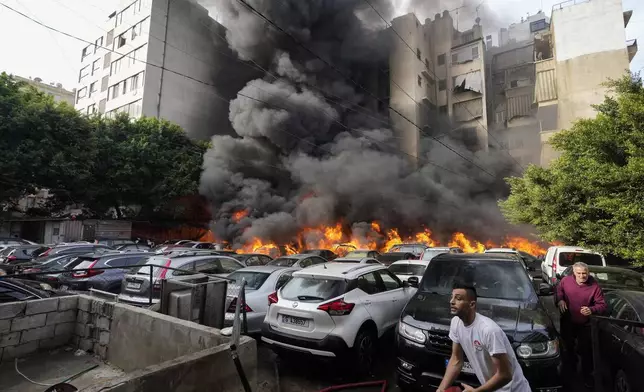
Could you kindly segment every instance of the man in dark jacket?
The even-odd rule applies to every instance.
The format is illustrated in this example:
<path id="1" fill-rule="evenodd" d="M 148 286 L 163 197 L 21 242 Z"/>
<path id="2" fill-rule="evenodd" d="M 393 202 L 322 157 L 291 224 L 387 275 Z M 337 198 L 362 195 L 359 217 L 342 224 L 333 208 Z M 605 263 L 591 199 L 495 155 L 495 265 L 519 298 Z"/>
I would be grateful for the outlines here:
<path id="1" fill-rule="evenodd" d="M 602 290 L 593 277 L 589 276 L 589 270 L 587 264 L 578 262 L 573 265 L 573 275 L 564 277 L 557 287 L 557 294 L 558 306 L 561 313 L 561 334 L 566 351 L 564 363 L 568 370 L 574 372 L 576 368 L 576 350 L 581 358 L 583 376 L 586 381 L 590 381 L 593 368 L 592 357 L 592 346 L 589 321 L 590 314 L 603 314 L 607 307 Z M 575 343 L 578 349 L 575 350 Z"/>

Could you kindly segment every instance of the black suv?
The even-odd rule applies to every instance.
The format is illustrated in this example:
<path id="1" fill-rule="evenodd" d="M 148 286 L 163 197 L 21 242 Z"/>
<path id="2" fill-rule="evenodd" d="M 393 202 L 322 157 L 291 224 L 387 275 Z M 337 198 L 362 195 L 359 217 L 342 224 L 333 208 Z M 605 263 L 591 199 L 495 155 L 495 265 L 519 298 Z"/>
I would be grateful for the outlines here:
<path id="1" fill-rule="evenodd" d="M 449 304 L 453 285 L 456 281 L 472 285 L 476 288 L 478 296 L 477 312 L 493 319 L 506 333 L 533 391 L 540 392 L 562 390 L 560 345 L 559 338 L 551 319 L 537 295 L 552 295 L 552 287 L 542 283 L 536 291 L 520 261 L 515 255 L 489 254 L 474 254 L 442 254 L 432 259 L 427 268 L 419 285 L 419 289 L 403 310 L 397 331 L 397 368 L 398 384 L 402 390 L 432 390 L 438 387 L 445 372 L 447 362 L 451 354 L 452 343 L 448 336 L 451 318 Z M 474 386 L 481 385 L 467 362 L 457 381 L 458 385 L 464 383 Z"/>

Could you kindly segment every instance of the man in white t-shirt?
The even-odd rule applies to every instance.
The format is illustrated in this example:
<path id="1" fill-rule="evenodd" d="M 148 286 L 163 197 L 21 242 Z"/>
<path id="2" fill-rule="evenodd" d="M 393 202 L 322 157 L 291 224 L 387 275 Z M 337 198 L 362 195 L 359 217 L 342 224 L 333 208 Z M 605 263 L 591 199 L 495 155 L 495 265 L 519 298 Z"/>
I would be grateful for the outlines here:
<path id="1" fill-rule="evenodd" d="M 508 338 L 501 328 L 491 319 L 476 312 L 477 295 L 474 287 L 462 285 L 454 285 L 450 302 L 451 314 L 456 316 L 451 321 L 449 337 L 453 341 L 452 352 L 444 377 L 437 391 L 442 392 L 449 388 L 458 377 L 464 364 L 464 352 L 481 385 L 478 389 L 465 384 L 461 384 L 465 392 L 473 391 L 478 392 L 498 391 L 507 392 L 531 392 L 528 382 L 524 376 Z"/>

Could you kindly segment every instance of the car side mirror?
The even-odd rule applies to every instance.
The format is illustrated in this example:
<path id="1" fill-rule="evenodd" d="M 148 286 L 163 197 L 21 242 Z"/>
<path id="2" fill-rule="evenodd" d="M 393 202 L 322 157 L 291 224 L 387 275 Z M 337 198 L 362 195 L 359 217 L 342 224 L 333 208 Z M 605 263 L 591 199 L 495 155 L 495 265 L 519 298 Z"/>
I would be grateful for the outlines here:
<path id="1" fill-rule="evenodd" d="M 553 294 L 554 292 L 553 287 L 550 285 L 546 283 L 541 283 L 540 285 L 539 283 L 538 295 L 541 296 L 548 296 Z"/>
<path id="2" fill-rule="evenodd" d="M 419 284 L 419 279 L 416 277 L 412 277 L 408 278 L 407 282 L 411 287 L 418 288 Z"/>

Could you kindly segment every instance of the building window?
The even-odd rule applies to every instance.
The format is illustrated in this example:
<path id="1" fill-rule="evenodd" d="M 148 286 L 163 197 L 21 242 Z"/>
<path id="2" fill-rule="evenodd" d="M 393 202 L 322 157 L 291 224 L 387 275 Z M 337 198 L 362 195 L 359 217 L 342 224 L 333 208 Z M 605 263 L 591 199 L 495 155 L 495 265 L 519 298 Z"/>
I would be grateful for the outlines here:
<path id="1" fill-rule="evenodd" d="M 474 39 L 474 35 L 473 32 L 471 32 L 464 34 L 462 37 L 462 42 L 465 43 L 472 41 Z"/>
<path id="2" fill-rule="evenodd" d="M 126 43 L 125 33 L 124 33 L 120 35 L 115 39 L 115 46 L 116 48 L 120 48 L 124 46 Z"/>
<path id="3" fill-rule="evenodd" d="M 457 64 L 458 62 L 458 53 L 453 53 L 452 56 L 452 64 Z"/>
<path id="4" fill-rule="evenodd" d="M 80 100 L 81 99 L 86 97 L 87 93 L 87 87 L 83 87 L 83 88 L 79 90 L 78 89 L 76 102 L 77 104 Z"/>
<path id="5" fill-rule="evenodd" d="M 103 92 L 107 90 L 108 88 L 109 77 L 110 76 L 106 75 L 102 78 L 101 83 L 101 92 Z"/>
<path id="6" fill-rule="evenodd" d="M 60 235 L 60 228 L 58 227 L 54 227 L 52 230 L 52 234 L 53 236 L 57 236 Z"/>
<path id="7" fill-rule="evenodd" d="M 510 82 L 510 87 L 513 88 L 519 87 L 518 86 L 518 81 L 516 80 L 514 80 Z"/>
<path id="8" fill-rule="evenodd" d="M 94 82 L 90 84 L 89 89 L 89 97 L 92 97 L 93 93 L 95 93 L 97 90 L 97 82 Z"/>
<path id="9" fill-rule="evenodd" d="M 100 65 L 101 59 L 98 59 L 94 61 L 92 65 L 92 75 L 93 75 L 98 71 L 100 70 L 101 64 Z"/>
<path id="10" fill-rule="evenodd" d="M 447 114 L 448 110 L 447 112 L 447 105 L 443 105 L 439 107 L 439 113 L 443 114 Z"/>
<path id="11" fill-rule="evenodd" d="M 545 19 L 543 19 L 541 20 L 535 21 L 530 23 L 530 30 L 531 32 L 535 32 L 546 29 L 548 26 Z"/>
<path id="12" fill-rule="evenodd" d="M 472 59 L 478 59 L 479 57 L 479 50 L 478 46 L 472 48 Z"/>
<path id="13" fill-rule="evenodd" d="M 439 66 L 446 64 L 445 63 L 445 54 L 442 54 L 438 56 L 437 61 Z"/>
<path id="14" fill-rule="evenodd" d="M 98 49 L 102 47 L 103 45 L 103 36 L 100 37 L 100 38 L 95 41 L 94 49 L 94 53 L 96 53 Z"/>
<path id="15" fill-rule="evenodd" d="M 121 82 L 122 84 L 122 93 L 123 95 L 127 93 L 127 79 Z"/>
<path id="16" fill-rule="evenodd" d="M 419 87 L 422 87 L 422 80 L 421 76 L 418 76 L 417 78 L 417 82 Z"/>
<path id="17" fill-rule="evenodd" d="M 82 49 L 81 61 L 83 61 L 85 58 L 91 54 L 91 49 L 92 45 L 88 45 L 88 46 Z"/>
<path id="18" fill-rule="evenodd" d="M 440 79 L 439 82 L 439 91 L 443 91 L 446 90 L 446 80 L 444 79 Z"/>
<path id="19" fill-rule="evenodd" d="M 96 113 L 96 109 L 95 104 L 92 104 L 88 106 L 87 111 L 87 115 L 91 115 L 95 113 Z"/>
<path id="20" fill-rule="evenodd" d="M 79 73 L 79 82 L 82 82 L 89 74 L 89 65 L 82 68 Z"/>
<path id="21" fill-rule="evenodd" d="M 113 29 L 109 31 L 108 31 L 106 39 L 106 43 L 108 44 L 113 41 L 114 31 Z"/>
<path id="22" fill-rule="evenodd" d="M 421 60 L 421 53 L 420 49 L 417 48 L 417 53 L 416 51 L 417 59 L 420 60 Z"/>

